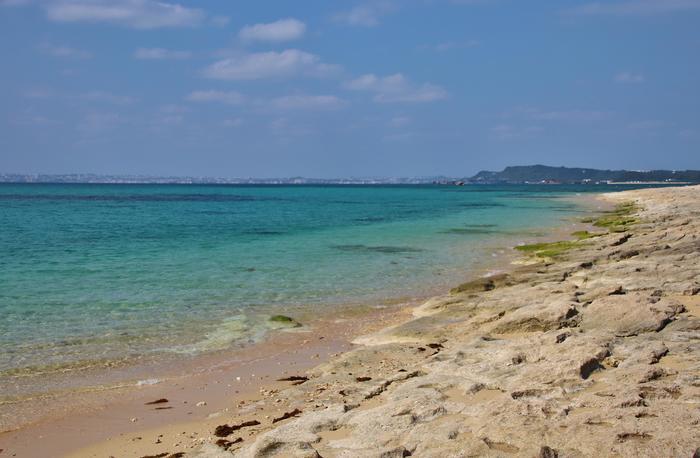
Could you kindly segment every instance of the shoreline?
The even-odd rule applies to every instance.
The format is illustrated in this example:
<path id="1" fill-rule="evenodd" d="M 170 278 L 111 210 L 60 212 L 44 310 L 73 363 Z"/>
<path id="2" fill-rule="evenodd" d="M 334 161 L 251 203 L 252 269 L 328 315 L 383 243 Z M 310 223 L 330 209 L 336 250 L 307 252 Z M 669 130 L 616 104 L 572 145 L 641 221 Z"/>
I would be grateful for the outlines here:
<path id="1" fill-rule="evenodd" d="M 389 305 L 385 310 L 369 307 L 346 307 L 348 314 L 360 314 L 353 317 L 353 330 L 348 332 L 346 322 L 336 330 L 344 331 L 345 339 L 329 339 L 324 342 L 317 342 L 304 338 L 317 333 L 318 325 L 323 323 L 323 319 L 311 324 L 310 328 L 297 335 L 276 332 L 265 340 L 233 352 L 238 355 L 252 348 L 263 350 L 263 359 L 270 358 L 277 366 L 287 364 L 287 368 L 280 372 L 255 361 L 240 361 L 238 365 L 225 360 L 212 363 L 213 359 L 199 367 L 209 371 L 218 366 L 225 367 L 205 376 L 195 376 L 190 380 L 179 380 L 175 377 L 164 380 L 154 386 L 145 386 L 136 390 L 128 386 L 125 392 L 116 391 L 98 406 L 91 405 L 63 416 L 47 417 L 35 423 L 24 426 L 17 430 L 0 433 L 0 441 L 9 453 L 13 446 L 22 453 L 25 449 L 28 454 L 37 449 L 31 443 L 31 437 L 37 437 L 57 445 L 56 453 L 69 453 L 68 456 L 100 456 L 115 434 L 122 436 L 129 434 L 164 432 L 164 437 L 185 425 L 199 437 L 190 438 L 199 440 L 206 431 L 206 426 L 217 422 L 208 416 L 226 412 L 241 400 L 251 402 L 256 390 L 263 386 L 267 387 L 274 378 L 292 371 L 309 370 L 323 362 L 367 343 L 357 337 L 402 324 L 409 320 L 419 304 L 435 297 L 431 295 L 398 305 Z M 74 441 L 67 445 L 62 434 L 58 434 L 45 424 L 56 421 L 67 422 L 69 428 L 83 429 L 89 422 L 104 420 L 104 409 L 115 411 L 110 417 L 120 415 L 123 419 L 129 416 L 127 412 L 144 411 L 143 404 L 151 398 L 162 397 L 177 399 L 176 390 L 189 391 L 188 400 L 178 399 L 186 403 L 207 403 L 197 408 L 190 405 L 188 413 L 171 415 L 167 419 L 161 410 L 160 418 L 143 419 L 138 417 L 130 417 L 130 425 L 111 421 L 103 428 L 87 428 L 92 431 L 90 440 L 80 437 L 81 446 L 77 447 Z M 194 384 L 216 384 L 238 372 L 246 371 L 258 374 L 258 379 L 250 381 L 245 388 L 236 390 L 233 394 L 225 390 L 213 390 L 215 394 L 198 397 L 206 400 L 195 401 L 196 397 Z M 508 271 L 518 267 L 511 262 L 518 256 L 503 251 L 509 248 L 496 245 L 502 248 L 506 261 L 499 260 L 479 263 L 467 270 L 466 279 Z M 573 226 L 583 226 L 577 223 L 563 222 L 555 228 L 550 228 L 545 236 L 524 236 L 528 239 L 549 240 L 570 233 Z M 592 207 L 597 194 L 564 197 L 576 199 L 589 212 L 601 211 L 599 201 L 597 210 Z M 151 450 L 154 454 L 161 448 L 158 443 L 146 448 L 140 439 L 135 441 L 132 456 L 138 456 L 144 450 Z M 496 239 L 500 242 L 515 239 L 513 234 L 500 236 Z M 205 417 L 201 414 L 211 411 L 205 407 L 217 403 L 217 408 Z M 284 388 L 285 384 L 272 382 L 272 390 Z M 226 399 L 227 408 L 221 411 L 221 399 Z M 192 372 L 193 364 L 188 364 L 184 372 Z M 118 400 L 120 394 L 126 394 L 128 401 Z M 303 342 L 304 348 L 289 350 Z M 273 348 L 282 350 L 274 354 Z M 163 410 L 171 410 L 168 404 Z M 22 443 L 31 444 L 22 448 Z M 197 420 L 191 422 L 193 415 Z M 335 315 L 335 310 L 328 315 Z"/>
<path id="2" fill-rule="evenodd" d="M 353 346 L 350 342 L 355 335 L 368 329 L 378 329 L 398 320 L 406 312 L 398 306 L 381 309 L 336 311 L 336 319 L 322 318 L 301 332 L 276 332 L 261 342 L 254 344 L 255 354 L 246 356 L 252 347 L 217 355 L 206 355 L 189 364 L 182 364 L 175 370 L 180 376 L 165 377 L 157 383 L 138 386 L 129 385 L 123 389 L 99 394 L 99 399 L 71 409 L 64 413 L 58 412 L 16 429 L 0 433 L 0 449 L 12 456 L 38 456 L 46 443 L 50 443 L 55 454 L 61 456 L 68 455 L 83 447 L 109 440 L 113 436 L 138 433 L 143 430 L 174 426 L 177 430 L 181 424 L 206 422 L 209 418 L 222 410 L 222 399 L 229 409 L 236 407 L 239 401 L 256 396 L 261 385 L 272 384 L 281 387 L 286 384 L 274 381 L 289 374 L 310 369 L 334 355 L 348 350 Z M 169 403 L 146 404 L 159 399 L 168 399 Z M 58 422 L 62 428 L 55 428 Z"/>
<path id="3" fill-rule="evenodd" d="M 307 382 L 274 395 L 288 399 L 294 408 L 279 426 L 249 412 L 229 414 L 225 421 L 242 427 L 205 441 L 185 456 L 212 457 L 424 456 L 429 457 L 460 456 L 697 456 L 697 428 L 700 423 L 700 268 L 695 261 L 700 250 L 700 186 L 607 193 L 600 197 L 618 206 L 595 221 L 596 231 L 574 241 L 536 244 L 521 250 L 536 258 L 506 274 L 470 281 L 416 309 L 411 320 L 363 338 L 364 346 L 345 353 L 309 372 Z M 300 402 L 306 395 L 315 398 L 314 406 Z M 253 418 L 260 420 L 260 426 L 244 426 Z"/>

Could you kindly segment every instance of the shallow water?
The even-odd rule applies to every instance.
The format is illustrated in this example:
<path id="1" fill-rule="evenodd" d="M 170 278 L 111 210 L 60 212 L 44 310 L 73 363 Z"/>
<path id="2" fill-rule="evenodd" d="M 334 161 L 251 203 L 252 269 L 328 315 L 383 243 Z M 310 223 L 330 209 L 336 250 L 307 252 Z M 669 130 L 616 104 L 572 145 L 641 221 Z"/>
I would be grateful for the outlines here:
<path id="1" fill-rule="evenodd" d="M 150 185 L 4 185 L 0 185 L 0 383 L 12 383 L 16 395 L 37 376 L 98 367 L 107 367 L 164 354 L 188 355 L 224 349 L 261 338 L 270 328 L 267 316 L 301 306 L 328 308 L 338 304 L 379 304 L 394 298 L 419 297 L 461 280 L 470 266 L 492 254 L 489 247 L 496 237 L 525 238 L 575 215 L 582 209 L 561 197 L 582 192 L 622 189 L 596 186 L 485 186 L 463 187 L 417 186 L 226 186 Z"/>

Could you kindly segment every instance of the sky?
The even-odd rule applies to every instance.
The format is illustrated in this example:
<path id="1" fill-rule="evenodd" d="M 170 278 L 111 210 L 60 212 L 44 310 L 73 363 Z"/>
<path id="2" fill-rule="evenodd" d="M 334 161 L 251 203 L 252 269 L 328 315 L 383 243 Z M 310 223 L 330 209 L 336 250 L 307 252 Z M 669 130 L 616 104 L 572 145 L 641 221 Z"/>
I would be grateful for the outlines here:
<path id="1" fill-rule="evenodd" d="M 469 176 L 482 169 L 499 170 L 508 165 L 538 164 L 629 169 L 700 169 L 700 0 L 525 1 L 521 0 L 223 1 L 203 0 L 0 0 L 0 173 L 79 173 L 230 177 Z"/>

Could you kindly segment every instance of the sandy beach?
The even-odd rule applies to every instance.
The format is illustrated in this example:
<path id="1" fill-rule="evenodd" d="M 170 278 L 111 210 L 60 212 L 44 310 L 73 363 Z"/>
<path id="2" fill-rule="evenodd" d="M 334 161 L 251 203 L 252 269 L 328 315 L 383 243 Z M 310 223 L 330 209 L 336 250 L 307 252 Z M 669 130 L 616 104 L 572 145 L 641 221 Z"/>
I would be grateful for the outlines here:
<path id="1" fill-rule="evenodd" d="M 700 326 L 700 274 L 697 263 L 700 204 L 700 186 L 619 192 L 597 197 L 608 211 L 582 224 L 575 236 L 559 233 L 563 240 L 518 247 L 521 256 L 503 273 L 474 279 L 415 307 L 392 307 L 350 312 L 319 320 L 305 333 L 279 333 L 256 347 L 255 357 L 209 361 L 187 371 L 202 374 L 148 386 L 107 404 L 63 418 L 56 416 L 0 436 L 1 456 L 141 457 L 196 456 L 364 457 L 425 456 L 691 456 L 699 445 L 700 359 L 698 337 Z"/>

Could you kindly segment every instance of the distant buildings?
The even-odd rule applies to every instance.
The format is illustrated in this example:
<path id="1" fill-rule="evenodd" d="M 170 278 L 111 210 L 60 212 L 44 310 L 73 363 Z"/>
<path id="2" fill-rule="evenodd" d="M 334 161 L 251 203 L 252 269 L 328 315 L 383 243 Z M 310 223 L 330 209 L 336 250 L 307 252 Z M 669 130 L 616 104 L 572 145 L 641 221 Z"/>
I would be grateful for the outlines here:
<path id="1" fill-rule="evenodd" d="M 0 174 L 0 183 L 77 183 L 100 184 L 205 184 L 310 185 L 401 185 L 430 184 L 461 186 L 469 184 L 627 184 L 700 183 L 700 171 L 689 170 L 681 171 L 656 170 L 648 171 L 606 170 L 535 165 L 533 166 L 510 166 L 499 172 L 482 171 L 469 178 L 454 178 L 441 176 L 400 178 L 371 177 L 326 179 L 297 177 L 281 178 L 223 178 L 201 177 L 164 177 L 140 175 L 56 174 Z"/>

